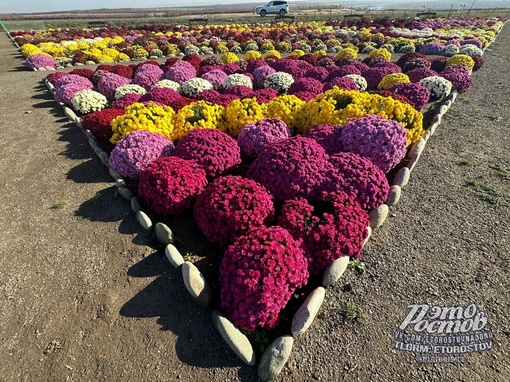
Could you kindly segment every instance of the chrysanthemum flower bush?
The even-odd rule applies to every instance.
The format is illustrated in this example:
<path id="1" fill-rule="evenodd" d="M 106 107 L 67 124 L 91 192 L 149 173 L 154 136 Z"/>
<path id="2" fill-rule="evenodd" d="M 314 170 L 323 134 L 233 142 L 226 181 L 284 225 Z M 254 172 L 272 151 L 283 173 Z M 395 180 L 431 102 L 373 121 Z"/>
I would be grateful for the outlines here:
<path id="1" fill-rule="evenodd" d="M 279 324 L 281 311 L 287 304 L 296 289 L 306 284 L 309 275 L 307 258 L 299 242 L 294 239 L 286 229 L 277 226 L 271 227 L 260 226 L 240 237 L 225 251 L 221 264 L 219 278 L 221 285 L 221 307 L 226 313 L 231 321 L 239 328 L 252 331 L 258 328 L 273 329 Z"/>
<path id="2" fill-rule="evenodd" d="M 274 214 L 273 198 L 267 190 L 255 181 L 239 176 L 225 176 L 217 179 L 207 186 L 203 193 L 198 196 L 194 210 L 195 221 L 208 240 L 222 246 L 230 245 L 240 235 L 248 233 L 256 227 L 269 224 Z"/>

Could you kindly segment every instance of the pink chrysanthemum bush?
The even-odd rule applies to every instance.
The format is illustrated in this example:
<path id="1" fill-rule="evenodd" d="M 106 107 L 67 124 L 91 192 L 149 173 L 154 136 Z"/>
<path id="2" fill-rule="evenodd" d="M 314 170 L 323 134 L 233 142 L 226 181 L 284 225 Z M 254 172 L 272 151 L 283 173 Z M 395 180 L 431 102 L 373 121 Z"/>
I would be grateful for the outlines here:
<path id="1" fill-rule="evenodd" d="M 173 155 L 188 160 L 194 160 L 198 165 L 204 169 L 208 178 L 211 179 L 229 172 L 241 163 L 241 151 L 236 140 L 232 138 L 227 134 L 216 129 L 202 129 L 198 128 L 189 132 L 185 137 L 178 141 Z"/>
<path id="2" fill-rule="evenodd" d="M 279 325 L 279 313 L 287 304 L 296 289 L 306 284 L 309 275 L 308 268 L 308 262 L 298 241 L 294 240 L 288 231 L 278 226 L 272 227 L 261 226 L 240 237 L 226 250 L 220 267 L 221 299 L 221 307 L 226 313 L 228 317 L 238 328 L 250 331 L 260 328 L 271 330 Z"/>
<path id="3" fill-rule="evenodd" d="M 291 138 L 274 143 L 263 150 L 249 167 L 247 175 L 264 186 L 272 193 L 276 200 L 281 201 L 291 198 L 300 196 L 313 199 L 318 197 L 318 189 L 324 179 L 325 173 L 329 166 L 328 157 L 325 151 L 314 139 L 296 136 Z"/>
<path id="4" fill-rule="evenodd" d="M 205 172 L 200 166 L 193 161 L 183 159 L 173 156 L 166 156 L 153 160 L 141 173 L 138 188 L 138 195 L 142 203 L 148 207 L 151 211 L 161 215 L 176 215 L 180 214 L 192 206 L 196 198 L 205 188 L 207 184 L 207 180 Z"/>
<path id="5" fill-rule="evenodd" d="M 272 197 L 264 187 L 252 180 L 238 176 L 223 176 L 213 181 L 198 197 L 194 209 L 194 215 L 197 225 L 210 242 L 223 246 L 229 245 L 238 237 L 249 232 L 256 227 L 267 224 L 272 219 L 274 212 Z"/>
<path id="6" fill-rule="evenodd" d="M 405 128 L 398 122 L 376 115 L 369 114 L 361 118 L 352 118 L 342 127 L 338 135 L 338 141 L 342 151 L 346 151 L 355 153 L 361 156 L 370 158 L 375 165 L 385 172 L 387 172 L 397 165 L 405 156 L 407 143 L 407 133 Z"/>
<path id="7" fill-rule="evenodd" d="M 110 155 L 109 162 L 110 166 L 117 171 L 123 176 L 133 179 L 138 179 L 142 171 L 154 160 L 160 157 L 171 155 L 174 148 L 173 142 L 169 139 L 159 134 L 150 132 L 145 130 L 138 130 L 130 133 L 119 141 L 115 146 Z"/>
<path id="8" fill-rule="evenodd" d="M 313 205 L 303 198 L 290 199 L 283 204 L 277 223 L 291 232 L 296 240 L 302 240 L 304 251 L 311 259 L 309 269 L 312 274 L 318 274 L 337 259 L 344 256 L 359 258 L 363 245 L 363 241 L 368 236 L 369 216 L 353 198 L 342 192 L 325 194 L 322 202 Z"/>
<path id="9" fill-rule="evenodd" d="M 324 182 L 321 187 L 321 191 L 328 192 L 336 192 L 343 191 L 356 200 L 364 210 L 369 211 L 381 205 L 387 200 L 390 188 L 388 180 L 384 172 L 369 159 L 350 152 L 340 152 L 330 156 L 329 161 L 331 167 Z"/>
<path id="10" fill-rule="evenodd" d="M 265 147 L 274 142 L 289 138 L 291 134 L 290 130 L 285 122 L 278 118 L 265 118 L 265 119 L 251 123 L 245 125 L 239 134 L 237 141 L 243 155 L 248 158 L 255 158 Z"/>
<path id="11" fill-rule="evenodd" d="M 339 127 L 333 124 L 321 124 L 312 127 L 302 135 L 305 137 L 313 139 L 321 145 L 325 149 L 326 153 L 330 155 L 339 151 L 338 144 L 335 139 L 339 133 Z"/>

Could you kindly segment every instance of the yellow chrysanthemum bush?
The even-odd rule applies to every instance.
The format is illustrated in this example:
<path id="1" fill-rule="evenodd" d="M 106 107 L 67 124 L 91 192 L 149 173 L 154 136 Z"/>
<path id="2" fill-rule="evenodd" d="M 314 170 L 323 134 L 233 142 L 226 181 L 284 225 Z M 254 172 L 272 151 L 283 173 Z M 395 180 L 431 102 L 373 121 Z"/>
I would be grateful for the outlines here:
<path id="1" fill-rule="evenodd" d="M 290 129 L 295 132 L 300 131 L 297 125 L 298 121 L 296 118 L 299 114 L 300 111 L 307 103 L 294 95 L 282 95 L 277 97 L 265 104 L 265 116 L 269 118 L 278 118 L 285 122 Z"/>
<path id="2" fill-rule="evenodd" d="M 305 55 L 305 52 L 303 50 L 299 49 L 294 49 L 289 55 L 290 58 L 298 58 Z"/>
<path id="3" fill-rule="evenodd" d="M 235 53 L 231 52 L 227 52 L 223 54 L 222 54 L 220 58 L 220 60 L 223 62 L 221 63 L 227 64 L 239 62 L 239 58 L 238 57 Z"/>
<path id="4" fill-rule="evenodd" d="M 199 100 L 183 107 L 178 111 L 174 118 L 174 124 L 173 139 L 176 140 L 184 138 L 191 131 L 196 128 L 211 129 L 218 129 L 222 130 L 225 124 L 224 118 L 225 116 L 225 108 L 218 104 L 213 104 L 207 101 Z"/>
<path id="5" fill-rule="evenodd" d="M 386 49 L 384 48 L 378 48 L 380 49 L 375 49 L 368 53 L 368 57 L 382 57 L 383 59 L 387 61 L 391 61 L 392 53 Z"/>
<path id="6" fill-rule="evenodd" d="M 266 52 L 270 51 L 275 50 L 275 47 L 272 41 L 270 40 L 264 40 L 260 47 L 260 50 L 264 52 Z"/>
<path id="7" fill-rule="evenodd" d="M 41 54 L 43 53 L 41 49 L 35 45 L 30 43 L 25 43 L 27 44 L 23 44 L 21 48 L 21 52 L 24 57 L 27 58 L 32 55 L 37 54 Z"/>
<path id="8" fill-rule="evenodd" d="M 381 80 L 378 85 L 378 89 L 381 90 L 385 90 L 391 87 L 392 85 L 400 83 L 407 83 L 411 82 L 408 75 L 403 73 L 392 73 L 385 75 Z"/>
<path id="9" fill-rule="evenodd" d="M 260 59 L 262 58 L 262 54 L 259 52 L 254 50 L 250 50 L 245 52 L 244 58 L 246 61 Z"/>
<path id="10" fill-rule="evenodd" d="M 472 70 L 475 64 L 475 63 L 474 59 L 470 56 L 466 54 L 456 54 L 446 60 L 445 66 L 448 67 L 454 66 L 463 65 L 467 67 L 471 70 Z"/>
<path id="11" fill-rule="evenodd" d="M 289 53 L 292 51 L 292 47 L 290 43 L 286 41 L 281 41 L 283 42 L 278 43 L 278 51 L 282 53 Z"/>
<path id="12" fill-rule="evenodd" d="M 228 104 L 225 111 L 225 124 L 222 130 L 233 137 L 236 138 L 243 127 L 248 123 L 259 121 L 265 118 L 265 106 L 258 103 L 255 97 L 251 98 L 235 99 Z"/>
<path id="13" fill-rule="evenodd" d="M 334 88 L 320 94 L 301 108 L 299 114 L 295 120 L 297 124 L 298 132 L 303 133 L 313 126 L 324 124 L 343 125 L 351 118 L 361 118 L 368 114 L 374 114 L 382 116 L 386 118 L 395 120 L 403 125 L 407 131 L 408 146 L 422 138 L 424 134 L 423 125 L 423 114 L 416 110 L 411 105 L 400 102 L 390 97 L 385 97 L 378 94 L 374 94 L 352 90 L 344 90 L 334 87 Z"/>
<path id="14" fill-rule="evenodd" d="M 263 57 L 264 59 L 271 58 L 271 57 L 279 59 L 281 58 L 281 54 L 276 50 L 272 49 L 274 50 L 270 50 L 264 53 Z"/>
<path id="15" fill-rule="evenodd" d="M 356 49 L 352 47 L 346 47 L 348 48 L 343 49 L 336 54 L 335 57 L 337 60 L 348 56 L 354 59 L 358 58 L 357 57 L 357 53 L 358 53 Z"/>
<path id="16" fill-rule="evenodd" d="M 149 102 L 145 105 L 139 102 L 136 102 L 127 107 L 124 114 L 113 119 L 111 123 L 113 135 L 110 141 L 115 144 L 122 138 L 133 131 L 140 130 L 144 130 L 162 135 L 172 140 L 174 139 L 174 119 L 175 111 L 169 106 L 161 106 L 153 102 Z"/>
<path id="17" fill-rule="evenodd" d="M 141 46 L 139 45 L 134 45 L 130 48 L 132 49 L 133 57 L 134 59 L 138 59 L 147 58 L 149 55 L 148 51 Z"/>

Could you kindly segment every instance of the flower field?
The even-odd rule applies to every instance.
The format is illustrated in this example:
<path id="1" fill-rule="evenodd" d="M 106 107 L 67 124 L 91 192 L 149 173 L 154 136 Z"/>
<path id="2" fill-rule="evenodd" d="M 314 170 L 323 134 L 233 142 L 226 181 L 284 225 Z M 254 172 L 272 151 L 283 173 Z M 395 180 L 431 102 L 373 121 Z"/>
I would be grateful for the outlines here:
<path id="1" fill-rule="evenodd" d="M 192 277 L 184 282 L 197 301 L 214 310 L 212 314 L 227 319 L 245 334 L 246 342 L 259 330 L 281 335 L 282 311 L 295 302 L 292 295 L 325 287 L 340 277 L 349 259 L 358 259 L 372 229 L 382 225 L 390 207 L 395 205 L 427 141 L 458 93 L 468 92 L 472 81 L 471 74 L 483 66 L 483 50 L 493 42 L 506 19 L 436 19 L 375 22 L 369 20 L 283 25 L 243 25 L 186 27 L 151 25 L 139 30 L 115 29 L 25 31 L 11 32 L 30 69 L 47 70 L 76 65 L 72 70 L 51 72 L 45 79 L 56 100 L 88 135 L 89 141 L 117 181 L 119 193 L 129 199 L 144 229 L 155 230 L 172 265 L 195 269 L 180 254 L 168 225 L 181 214 L 191 214 L 198 229 L 218 252 L 215 280 L 205 280 L 197 268 L 200 284 Z M 254 365 L 261 355 L 241 341 L 232 348 L 246 363 Z M 263 373 L 272 345 L 259 361 L 259 375 L 265 380 L 279 371 Z M 301 331 L 295 327 L 301 316 L 297 312 L 290 331 L 295 338 Z M 79 64 L 99 64 L 92 69 Z"/>

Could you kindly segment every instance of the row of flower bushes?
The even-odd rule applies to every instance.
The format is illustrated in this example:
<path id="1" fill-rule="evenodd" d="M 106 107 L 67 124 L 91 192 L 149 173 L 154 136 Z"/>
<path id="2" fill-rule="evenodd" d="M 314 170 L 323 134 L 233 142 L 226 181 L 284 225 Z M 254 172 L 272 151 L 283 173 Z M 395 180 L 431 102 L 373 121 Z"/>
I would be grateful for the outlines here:
<path id="1" fill-rule="evenodd" d="M 128 65 L 100 65 L 96 70 L 81 68 L 68 73 L 56 72 L 47 76 L 58 102 L 73 107 L 81 117 L 82 128 L 90 131 L 105 145 L 112 144 L 109 159 L 110 166 L 134 183 L 141 202 L 146 210 L 158 216 L 178 215 L 191 208 L 197 225 L 208 240 L 224 249 L 220 270 L 221 307 L 236 326 L 250 331 L 257 328 L 272 329 L 278 325 L 280 313 L 296 289 L 306 284 L 310 276 L 319 274 L 331 263 L 342 256 L 359 257 L 368 232 L 368 213 L 385 202 L 390 190 L 387 174 L 402 161 L 410 144 L 417 142 L 425 133 L 421 110 L 427 103 L 445 98 L 452 90 L 467 91 L 471 83 L 470 73 L 484 64 L 479 56 L 460 55 L 430 59 L 419 53 L 408 53 L 391 63 L 391 51 L 382 48 L 371 51 L 362 62 L 352 55 L 323 56 L 303 53 L 281 58 L 276 51 L 264 58 L 256 54 L 248 60 L 239 60 L 236 55 L 202 58 L 191 53 L 180 59 L 170 58 L 163 64 L 151 61 Z"/>
<path id="2" fill-rule="evenodd" d="M 504 19 L 480 18 L 467 21 L 461 19 L 435 20 L 425 21 L 405 20 L 400 23 L 376 22 L 369 20 L 333 22 L 302 22 L 290 24 L 258 25 L 232 25 L 220 26 L 210 25 L 197 27 L 164 25 L 148 25 L 138 29 L 130 29 L 126 27 L 89 29 L 65 29 L 41 31 L 24 31 L 10 32 L 12 37 L 21 47 L 22 54 L 27 58 L 34 55 L 47 55 L 46 62 L 28 62 L 27 66 L 34 68 L 49 66 L 54 67 L 87 62 L 109 63 L 181 54 L 223 54 L 228 52 L 239 54 L 255 51 L 264 53 L 274 51 L 284 54 L 298 53 L 336 54 L 347 48 L 364 53 L 383 47 L 392 52 L 404 53 L 413 52 L 450 56 L 460 53 L 480 57 L 483 48 L 491 42 L 504 23 Z"/>

